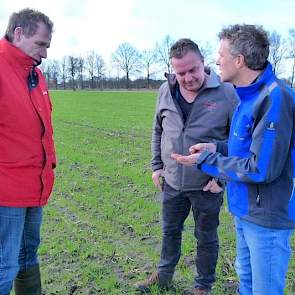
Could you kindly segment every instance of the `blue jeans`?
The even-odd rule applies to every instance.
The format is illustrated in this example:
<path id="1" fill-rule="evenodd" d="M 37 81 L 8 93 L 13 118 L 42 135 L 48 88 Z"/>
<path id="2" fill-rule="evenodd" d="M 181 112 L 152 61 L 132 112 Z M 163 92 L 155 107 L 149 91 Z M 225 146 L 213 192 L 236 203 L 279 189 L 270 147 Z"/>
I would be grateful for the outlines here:
<path id="1" fill-rule="evenodd" d="M 290 244 L 290 240 L 293 230 L 287 229 L 275 229 L 263 227 L 237 217 L 235 217 L 236 230 L 237 234 L 237 254 L 235 266 L 240 282 L 239 291 L 241 295 L 284 295 L 285 279 L 288 268 L 288 264 L 291 253 Z"/>
<path id="2" fill-rule="evenodd" d="M 16 277 L 19 271 L 25 271 L 32 266 L 37 265 L 38 263 L 37 251 L 40 243 L 40 230 L 42 219 L 42 207 L 23 208 L 5 207 L 0 206 L 0 295 L 8 294 L 12 288 L 13 281 Z"/>
<path id="3" fill-rule="evenodd" d="M 175 191 L 165 183 L 162 198 L 162 212 L 163 224 L 162 233 L 163 231 L 161 258 L 158 266 L 158 270 L 161 281 L 171 281 L 176 266 L 179 260 L 181 253 L 181 248 L 182 232 L 184 223 L 189 214 L 191 208 L 192 208 L 195 225 L 195 229 L 194 234 L 197 240 L 197 250 L 196 261 L 197 275 L 195 279 L 195 287 L 204 287 L 210 289 L 215 280 L 215 270 L 218 257 L 219 244 L 218 241 L 217 228 L 219 224 L 219 214 L 223 199 L 223 193 L 219 194 L 215 194 L 208 192 L 201 191 L 183 192 Z"/>

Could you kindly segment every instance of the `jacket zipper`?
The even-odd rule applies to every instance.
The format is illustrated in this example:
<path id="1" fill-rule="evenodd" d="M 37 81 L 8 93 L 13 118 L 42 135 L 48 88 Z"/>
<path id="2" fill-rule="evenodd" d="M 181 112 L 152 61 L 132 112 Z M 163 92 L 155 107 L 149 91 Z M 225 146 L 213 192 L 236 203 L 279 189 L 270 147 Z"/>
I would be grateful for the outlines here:
<path id="1" fill-rule="evenodd" d="M 183 190 L 184 176 L 184 172 L 183 165 L 180 165 L 180 173 L 181 177 L 179 177 L 180 182 L 180 186 L 179 186 L 181 191 Z M 184 134 L 185 126 L 183 125 L 181 133 L 181 154 L 184 154 L 184 141 L 183 143 L 184 139 Z"/>
<path id="2" fill-rule="evenodd" d="M 257 192 L 256 203 L 257 206 L 260 206 L 261 205 L 261 201 L 259 189 L 259 185 L 257 184 L 256 188 Z"/>

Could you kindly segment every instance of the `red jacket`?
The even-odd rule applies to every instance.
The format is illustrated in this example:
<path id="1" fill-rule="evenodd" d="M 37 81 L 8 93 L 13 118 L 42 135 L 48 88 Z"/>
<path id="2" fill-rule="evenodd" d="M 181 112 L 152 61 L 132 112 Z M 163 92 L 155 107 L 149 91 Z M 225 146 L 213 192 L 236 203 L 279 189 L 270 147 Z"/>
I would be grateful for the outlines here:
<path id="1" fill-rule="evenodd" d="M 0 42 L 0 206 L 21 207 L 26 207 L 41 206 L 46 204 L 51 193 L 54 181 L 54 169 L 56 165 L 55 153 L 51 120 L 51 112 L 52 108 L 47 88 L 46 82 L 40 70 L 36 68 L 39 80 L 38 86 L 29 91 L 28 84 L 28 76 L 33 66 L 33 62 L 32 58 L 28 56 L 5 39 L 1 39 Z"/>

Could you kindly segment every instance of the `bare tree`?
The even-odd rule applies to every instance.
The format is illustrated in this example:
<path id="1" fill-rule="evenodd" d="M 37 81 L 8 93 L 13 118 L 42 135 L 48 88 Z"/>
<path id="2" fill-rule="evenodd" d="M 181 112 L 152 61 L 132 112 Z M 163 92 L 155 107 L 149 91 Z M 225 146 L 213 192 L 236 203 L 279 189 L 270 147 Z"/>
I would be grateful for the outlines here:
<path id="1" fill-rule="evenodd" d="M 292 64 L 291 72 L 290 85 L 293 89 L 294 82 L 295 68 L 295 29 L 289 29 L 288 44 L 287 60 L 288 59 L 290 59 Z"/>
<path id="2" fill-rule="evenodd" d="M 78 58 L 77 58 L 73 56 L 68 56 L 68 63 L 67 70 L 71 79 L 72 85 L 72 89 L 75 90 L 76 90 L 75 80 L 78 70 Z"/>
<path id="3" fill-rule="evenodd" d="M 156 49 L 158 56 L 158 61 L 166 67 L 168 73 L 171 73 L 171 64 L 169 55 L 171 46 L 173 45 L 174 41 L 168 34 L 164 39 L 161 44 L 157 43 L 156 44 Z"/>
<path id="4" fill-rule="evenodd" d="M 83 76 L 84 70 L 84 66 L 85 62 L 83 57 L 79 57 L 78 59 L 77 57 L 77 67 L 79 78 L 80 84 L 80 88 L 83 89 L 84 89 Z"/>
<path id="5" fill-rule="evenodd" d="M 140 71 L 141 59 L 140 52 L 139 54 L 138 50 L 128 43 L 122 43 L 113 54 L 112 57 L 113 62 L 125 73 L 126 77 L 126 86 L 127 90 L 129 88 L 130 80 L 130 75 L 134 74 Z"/>
<path id="6" fill-rule="evenodd" d="M 48 84 L 56 89 L 58 88 L 58 81 L 60 70 L 60 65 L 58 60 L 54 59 L 55 60 L 49 60 L 47 65 L 48 77 Z"/>
<path id="7" fill-rule="evenodd" d="M 95 65 L 97 80 L 97 85 L 100 81 L 100 88 L 103 88 L 102 78 L 104 74 L 105 70 L 105 63 L 101 55 L 97 54 L 95 56 Z"/>
<path id="8" fill-rule="evenodd" d="M 141 55 L 142 57 L 142 63 L 145 69 L 147 81 L 147 88 L 150 88 L 150 81 L 152 73 L 151 70 L 152 66 L 156 63 L 157 59 L 157 52 L 154 50 L 143 50 Z"/>
<path id="9" fill-rule="evenodd" d="M 92 90 L 94 88 L 94 84 L 95 70 L 95 55 L 96 55 L 94 51 L 92 51 L 88 53 L 86 57 L 86 66 L 89 76 L 89 78 L 91 82 L 90 86 Z"/>
<path id="10" fill-rule="evenodd" d="M 64 91 L 66 88 L 67 72 L 67 57 L 65 56 L 61 59 L 60 68 L 60 75 Z"/>
<path id="11" fill-rule="evenodd" d="M 269 59 L 273 67 L 273 72 L 278 75 L 279 73 L 279 67 L 282 60 L 284 56 L 286 49 L 285 41 L 284 40 L 280 34 L 275 31 L 272 31 L 269 36 L 270 44 L 270 46 L 269 51 L 270 49 L 269 55 Z"/>
<path id="12" fill-rule="evenodd" d="M 199 42 L 198 45 L 201 52 L 204 58 L 204 62 L 206 67 L 214 67 L 216 62 L 214 57 L 213 56 L 213 49 L 210 43 L 207 40 L 207 42 L 203 44 Z"/>
<path id="13" fill-rule="evenodd" d="M 41 64 L 38 66 L 42 72 L 46 80 L 48 86 L 49 86 L 50 80 L 50 71 L 49 67 L 50 65 L 50 61 L 48 58 L 47 60 L 43 60 Z"/>

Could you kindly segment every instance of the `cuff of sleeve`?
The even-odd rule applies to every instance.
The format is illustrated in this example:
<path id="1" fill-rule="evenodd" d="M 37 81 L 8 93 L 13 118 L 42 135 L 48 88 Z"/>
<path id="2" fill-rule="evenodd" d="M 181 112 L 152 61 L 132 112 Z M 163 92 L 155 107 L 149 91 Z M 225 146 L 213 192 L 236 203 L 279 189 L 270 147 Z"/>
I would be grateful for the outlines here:
<path id="1" fill-rule="evenodd" d="M 212 154 L 212 152 L 208 151 L 204 151 L 204 153 L 203 151 L 198 159 L 196 164 L 198 169 L 202 170 L 201 167 L 202 165 L 210 154 Z"/>
<path id="2" fill-rule="evenodd" d="M 221 151 L 223 146 L 222 143 L 218 142 L 215 142 L 216 148 L 216 152 L 220 152 Z"/>
<path id="3" fill-rule="evenodd" d="M 217 141 L 215 142 L 216 148 L 216 152 L 223 154 L 221 155 L 226 155 L 228 154 L 227 149 L 227 143 L 222 141 Z"/>
<path id="4" fill-rule="evenodd" d="M 152 170 L 153 172 L 158 170 L 163 169 L 163 164 L 158 164 L 160 165 L 154 165 L 152 166 Z"/>
<path id="5" fill-rule="evenodd" d="M 226 185 L 226 181 L 224 180 L 222 180 L 218 178 L 214 177 L 215 182 L 221 187 L 224 189 L 225 185 Z"/>

